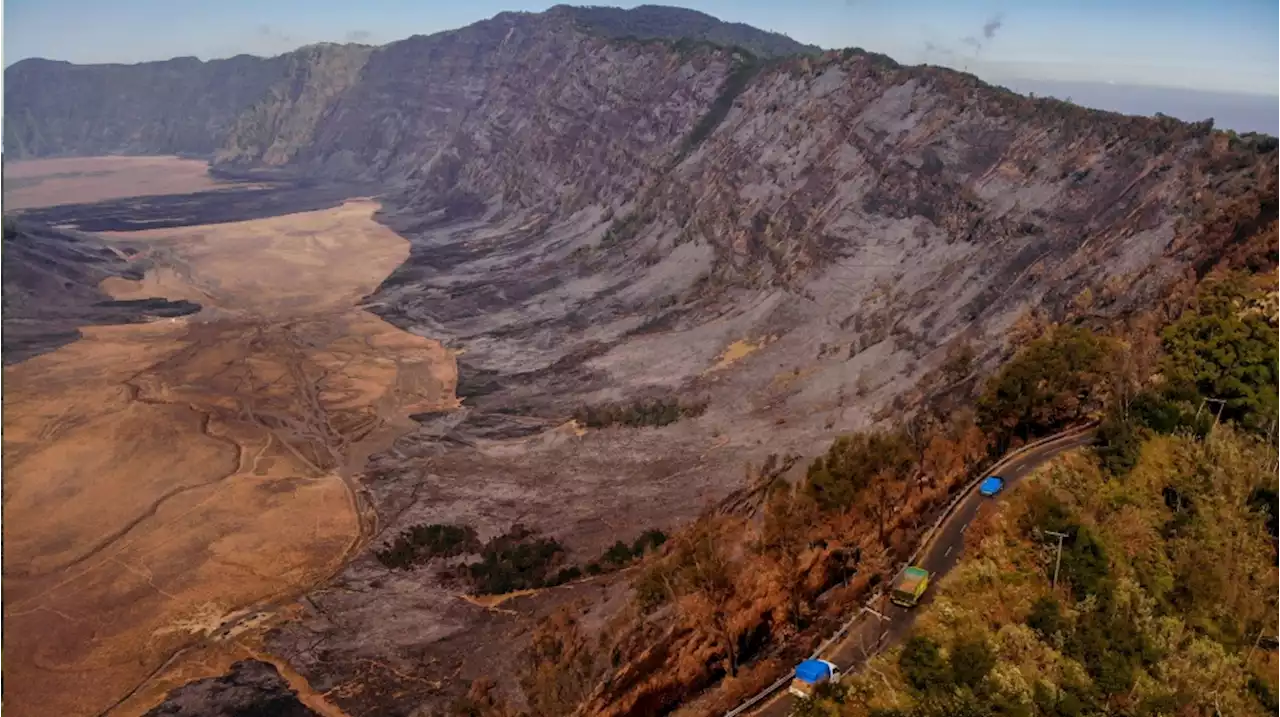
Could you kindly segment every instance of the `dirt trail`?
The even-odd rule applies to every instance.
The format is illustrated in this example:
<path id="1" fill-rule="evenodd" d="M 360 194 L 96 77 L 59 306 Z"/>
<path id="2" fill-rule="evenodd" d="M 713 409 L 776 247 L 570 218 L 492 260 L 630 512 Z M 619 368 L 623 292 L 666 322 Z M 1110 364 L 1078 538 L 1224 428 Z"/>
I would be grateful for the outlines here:
<path id="1" fill-rule="evenodd" d="M 117 298 L 192 298 L 206 307 L 194 316 L 142 325 L 89 328 L 80 341 L 4 370 L 4 598 L 5 708 L 15 715 L 138 714 L 151 706 L 174 682 L 217 673 L 234 660 L 261 653 L 253 637 L 304 591 L 337 572 L 372 527 L 375 518 L 360 493 L 358 470 L 366 456 L 409 426 L 408 414 L 455 407 L 456 367 L 440 344 L 408 334 L 357 307 L 359 302 L 408 255 L 408 243 L 370 219 L 376 203 L 358 200 L 333 209 L 244 222 L 127 234 L 131 241 L 151 239 L 166 265 L 138 282 L 111 279 L 102 287 Z"/>

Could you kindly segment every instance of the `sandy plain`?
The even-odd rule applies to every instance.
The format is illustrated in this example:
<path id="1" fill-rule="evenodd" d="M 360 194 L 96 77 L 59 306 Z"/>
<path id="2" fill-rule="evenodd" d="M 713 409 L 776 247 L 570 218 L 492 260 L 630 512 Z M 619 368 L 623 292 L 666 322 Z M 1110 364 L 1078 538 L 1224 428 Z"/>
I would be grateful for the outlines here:
<path id="1" fill-rule="evenodd" d="M 207 163 L 201 160 L 167 156 L 142 157 L 134 156 L 112 156 L 108 157 L 76 157 L 5 162 L 3 170 L 4 187 L 3 202 L 6 211 L 63 204 L 88 203 L 123 197 L 194 193 L 231 185 L 209 176 Z"/>
<path id="2" fill-rule="evenodd" d="M 232 660 L 261 655 L 261 629 L 287 617 L 295 598 L 338 571 L 376 526 L 359 481 L 365 459 L 411 425 L 408 414 L 455 407 L 456 364 L 441 344 L 403 332 L 360 308 L 359 304 L 408 254 L 408 243 L 371 219 L 377 203 L 359 199 L 332 209 L 233 223 L 127 233 L 129 240 L 150 242 L 166 261 L 139 282 L 111 278 L 102 287 L 115 298 L 190 298 L 205 307 L 193 316 L 138 325 L 85 328 L 82 340 L 4 370 L 3 466 L 5 708 L 13 715 L 141 714 L 181 681 L 221 673 Z M 306 700 L 325 715 L 335 713 L 285 669 Z"/>

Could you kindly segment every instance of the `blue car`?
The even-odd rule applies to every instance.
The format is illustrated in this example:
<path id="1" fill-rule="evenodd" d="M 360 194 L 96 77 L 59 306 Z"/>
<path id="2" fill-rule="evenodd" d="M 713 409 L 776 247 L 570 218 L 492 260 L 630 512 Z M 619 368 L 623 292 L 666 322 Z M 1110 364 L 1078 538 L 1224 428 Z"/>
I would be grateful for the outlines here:
<path id="1" fill-rule="evenodd" d="M 1004 481 L 1001 477 L 995 476 L 989 476 L 980 484 L 979 491 L 980 495 L 987 497 L 992 497 L 1001 492 L 1004 486 Z"/>

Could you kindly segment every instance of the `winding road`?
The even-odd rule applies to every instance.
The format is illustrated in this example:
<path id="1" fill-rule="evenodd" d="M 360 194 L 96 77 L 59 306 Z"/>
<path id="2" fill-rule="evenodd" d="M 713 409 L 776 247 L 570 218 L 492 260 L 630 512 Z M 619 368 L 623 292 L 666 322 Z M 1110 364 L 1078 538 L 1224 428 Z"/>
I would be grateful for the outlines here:
<path id="1" fill-rule="evenodd" d="M 837 665 L 846 673 L 860 668 L 870 657 L 897 644 L 910 630 L 916 614 L 915 610 L 898 607 L 890 602 L 885 594 L 872 606 L 865 606 L 843 639 L 829 647 L 821 656 Z M 926 604 L 932 601 L 933 582 L 950 572 L 958 563 L 963 553 L 965 531 L 985 501 L 994 500 L 979 495 L 975 482 L 928 539 L 914 564 L 922 566 L 932 574 L 931 585 L 922 602 Z M 1064 452 L 1090 444 L 1094 438 L 1091 428 L 1084 427 L 1064 432 L 1027 448 L 1014 452 L 995 465 L 986 474 L 1004 477 L 1006 491 L 1038 467 Z M 753 710 L 735 711 L 729 715 L 752 715 L 760 717 L 788 717 L 796 699 L 781 687 L 775 695 Z"/>

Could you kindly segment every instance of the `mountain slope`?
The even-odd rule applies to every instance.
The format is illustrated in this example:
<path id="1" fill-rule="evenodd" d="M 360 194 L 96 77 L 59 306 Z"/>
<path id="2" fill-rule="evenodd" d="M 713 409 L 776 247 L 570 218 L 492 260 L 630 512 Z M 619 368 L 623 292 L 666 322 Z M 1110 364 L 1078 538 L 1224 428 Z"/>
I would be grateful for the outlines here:
<path id="1" fill-rule="evenodd" d="M 155 154 L 208 155 L 221 145 L 236 117 L 256 103 L 281 76 L 288 56 L 265 59 L 243 55 L 227 59 L 204 62 L 192 57 L 129 65 L 77 65 L 40 59 L 23 60 L 5 69 L 4 93 L 6 112 L 3 142 L 10 159 L 53 156 L 117 154 Z"/>
<path id="2" fill-rule="evenodd" d="M 1272 141 L 1215 134 L 1206 126 L 1093 112 L 1061 102 L 1025 99 L 953 71 L 899 67 L 885 58 L 849 51 L 758 66 L 726 64 L 717 96 L 684 115 L 683 130 L 645 148 L 640 166 L 620 150 L 639 146 L 633 133 L 581 134 L 603 112 L 630 112 L 623 96 L 566 106 L 553 89 L 603 82 L 600 77 L 533 76 L 522 92 L 485 93 L 433 157 L 389 195 L 386 219 L 413 242 L 411 257 L 370 299 L 373 310 L 397 325 L 456 345 L 467 410 L 426 424 L 375 461 L 371 493 L 385 515 L 459 515 L 482 530 L 500 531 L 518 521 L 557 538 L 584 560 L 652 526 L 675 527 L 707 500 L 741 487 L 742 464 L 761 465 L 770 453 L 814 455 L 831 436 L 902 415 L 929 393 L 957 389 L 941 379 L 949 356 L 966 345 L 977 355 L 959 390 L 996 363 L 1037 325 L 1052 321 L 1108 323 L 1158 304 L 1178 285 L 1218 264 L 1274 258 L 1277 155 Z M 322 686 L 358 679 L 361 650 L 376 643 L 401 667 L 421 664 L 424 652 L 464 679 L 515 673 L 505 622 L 458 607 L 443 584 L 422 585 L 423 573 L 386 573 L 372 557 L 352 564 L 338 582 L 353 589 L 318 595 L 312 619 L 283 631 L 274 646 Z M 552 430 L 536 441 L 510 441 L 499 456 L 472 447 L 558 425 L 578 407 L 653 395 L 710 397 L 706 414 L 663 429 L 593 431 L 567 444 Z M 643 714 L 650 698 L 669 706 L 692 684 L 637 655 L 625 681 L 599 695 L 618 714 Z M 345 708 L 366 713 L 404 709 L 434 698 L 406 679 L 390 679 Z M 487 144 L 505 117 L 557 117 L 556 122 L 526 122 L 508 144 Z M 676 642 L 665 664 L 698 664 L 704 644 Z M 676 46 L 653 45 L 682 74 L 695 72 Z M 460 474 L 483 480 L 480 497 L 450 487 Z M 566 172 L 570 160 L 598 151 L 601 163 Z M 550 594 L 521 610 L 542 615 L 560 598 Z M 588 610 L 597 624 L 614 615 L 611 603 Z M 379 615 L 415 616 L 391 631 Z M 521 495 L 518 505 L 496 505 L 491 495 Z M 318 629 L 327 640 L 323 654 L 309 648 Z M 387 535 L 415 524 L 406 516 Z"/>
<path id="3" fill-rule="evenodd" d="M 1154 305 L 1219 264 L 1274 263 L 1277 159 L 1274 139 L 1216 134 L 1208 126 L 1095 112 L 1052 100 L 1031 100 L 944 69 L 900 67 L 887 58 L 852 50 L 761 61 L 745 52 L 709 43 L 602 36 L 623 34 L 612 12 L 555 10 L 540 14 L 507 13 L 462 29 L 303 63 L 262 78 L 262 95 L 209 117 L 173 110 L 181 123 L 212 122 L 208 142 L 225 168 L 376 180 L 385 190 L 383 220 L 412 242 L 410 258 L 368 299 L 370 309 L 401 327 L 457 347 L 463 409 L 418 417 L 422 426 L 373 459 L 364 481 L 385 533 L 335 579 L 342 588 L 310 595 L 303 619 L 272 634 L 270 647 L 352 714 L 403 714 L 459 694 L 466 679 L 513 675 L 531 618 L 573 599 L 592 601 L 591 623 L 604 624 L 630 604 L 625 584 L 587 583 L 515 600 L 494 611 L 457 600 L 458 584 L 435 570 L 388 570 L 372 553 L 410 527 L 445 519 L 463 521 L 482 535 L 502 536 L 517 523 L 555 539 L 577 565 L 652 528 L 671 530 L 742 486 L 743 465 L 760 466 L 772 454 L 818 455 L 834 435 L 902 417 L 932 394 L 965 393 L 1020 342 L 1048 322 L 1107 324 Z M 697 690 L 715 645 L 663 642 L 672 657 L 617 665 L 629 678 L 599 691 L 601 713 L 670 706 Z M 657 399 L 705 402 L 705 411 L 655 426 L 594 407 Z M 42 152 L 89 151 L 80 134 L 118 137 L 113 112 L 39 145 Z M 568 418 L 602 413 L 629 418 L 578 434 Z M 692 18 L 684 38 L 719 38 Z M 660 675 L 662 663 L 698 668 Z M 643 31 L 668 37 L 662 22 Z M 951 357 L 969 355 L 958 372 Z"/>
<path id="4" fill-rule="evenodd" d="M 677 138 L 715 95 L 729 64 L 729 52 L 706 46 L 675 56 L 660 43 L 618 44 L 581 31 L 564 16 L 504 14 L 456 31 L 412 38 L 377 49 L 369 58 L 358 82 L 332 104 L 315 130 L 314 141 L 298 147 L 292 167 L 297 171 L 334 176 L 359 175 L 406 183 L 420 194 L 433 193 L 430 205 L 464 189 L 522 205 L 558 198 L 573 183 L 606 179 L 605 169 L 621 171 L 616 181 L 625 181 L 641 147 Z M 482 179 L 473 174 L 497 169 Z"/>
<path id="5" fill-rule="evenodd" d="M 3 269 L 3 359 L 6 364 L 17 362 L 73 341 L 79 336 L 78 327 L 87 325 L 143 322 L 152 318 L 180 316 L 197 312 L 199 305 L 186 301 L 173 302 L 158 298 L 139 301 L 115 301 L 97 287 L 107 277 L 140 279 L 150 263 L 138 256 L 138 249 L 122 242 L 109 246 L 93 235 L 56 229 L 23 221 L 5 219 L 2 257 Z"/>
<path id="6" fill-rule="evenodd" d="M 482 70 L 508 30 L 584 33 L 591 36 L 700 41 L 709 45 L 745 48 L 762 57 L 819 51 L 780 35 L 678 8 L 645 5 L 631 10 L 558 6 L 543 14 L 509 13 L 457 30 L 415 37 L 377 49 L 356 45 L 319 44 L 271 58 L 244 55 L 206 62 L 190 57 L 128 65 L 81 65 L 41 59 L 23 60 L 5 69 L 5 145 L 11 158 L 113 154 L 174 154 L 208 156 L 234 166 L 258 161 L 270 167 L 286 163 L 301 148 L 315 146 L 355 153 L 360 161 L 352 165 L 333 160 L 335 171 L 385 170 L 403 135 L 417 139 L 422 130 L 440 131 L 440 113 L 462 112 L 482 89 L 475 85 L 459 88 L 463 93 L 425 95 L 424 100 L 445 99 L 443 104 L 421 106 L 427 116 L 408 126 L 377 127 L 368 148 L 346 122 L 320 136 L 312 136 L 323 117 L 352 85 L 368 84 L 357 96 L 367 100 L 370 92 L 391 91 L 394 96 L 415 94 L 384 75 L 388 71 L 417 88 L 424 85 L 403 72 L 413 68 L 435 78 Z M 371 51 L 376 61 L 366 84 L 358 82 Z M 539 40 L 555 45 L 553 36 Z"/>

